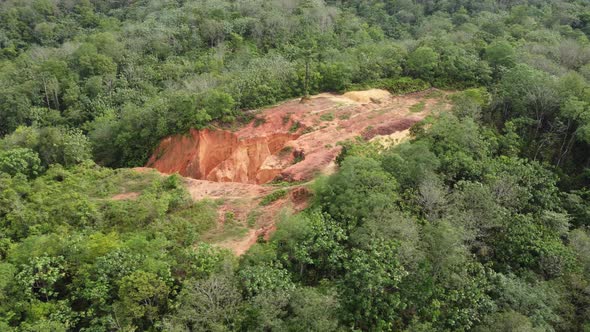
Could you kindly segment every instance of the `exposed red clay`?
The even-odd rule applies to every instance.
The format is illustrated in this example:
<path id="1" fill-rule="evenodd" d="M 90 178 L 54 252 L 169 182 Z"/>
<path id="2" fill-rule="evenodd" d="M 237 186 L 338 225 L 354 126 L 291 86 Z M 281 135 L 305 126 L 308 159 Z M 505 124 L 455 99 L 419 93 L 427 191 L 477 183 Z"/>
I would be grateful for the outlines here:
<path id="1" fill-rule="evenodd" d="M 168 174 L 175 173 L 191 178 L 216 182 L 234 182 L 254 184 L 264 184 L 276 179 L 295 181 L 309 180 L 317 174 L 326 170 L 340 152 L 339 142 L 361 136 L 366 139 L 406 130 L 429 114 L 436 100 L 426 98 L 426 106 L 421 113 L 409 113 L 409 107 L 424 99 L 422 93 L 403 96 L 393 96 L 382 90 L 372 90 L 364 92 L 360 91 L 343 95 L 323 94 L 313 97 L 304 103 L 297 99 L 262 111 L 256 116 L 258 120 L 234 132 L 219 129 L 191 130 L 187 135 L 175 135 L 164 139 L 152 155 L 147 166 Z"/>
<path id="2" fill-rule="evenodd" d="M 185 177 L 185 183 L 193 199 L 223 199 L 224 203 L 219 212 L 231 211 L 237 221 L 245 225 L 248 214 L 255 210 L 259 211 L 257 222 L 244 237 L 225 240 L 217 245 L 230 249 L 237 255 L 245 253 L 260 237 L 268 238 L 273 231 L 279 211 L 286 209 L 295 212 L 304 210 L 311 195 L 303 184 L 289 187 L 289 195 L 265 207 L 259 205 L 261 199 L 278 188 L 264 184 L 274 180 L 301 181 L 311 180 L 318 174 L 330 174 L 336 170 L 335 160 L 341 150 L 339 142 L 360 137 L 369 140 L 383 140 L 383 146 L 400 143 L 409 133 L 408 129 L 431 113 L 448 110 L 451 106 L 442 98 L 429 98 L 426 92 L 394 97 L 383 89 L 349 93 L 344 95 L 322 94 L 311 98 L 303 103 L 298 99 L 256 113 L 256 120 L 234 132 L 218 129 L 192 130 L 185 135 L 175 135 L 164 139 L 154 152 L 146 167 L 155 169 L 166 174 L 178 173 Z M 425 103 L 421 112 L 412 113 L 410 107 L 421 102 Z M 223 218 L 220 218 L 219 230 L 223 231 Z M 146 171 L 144 167 L 137 171 Z"/>

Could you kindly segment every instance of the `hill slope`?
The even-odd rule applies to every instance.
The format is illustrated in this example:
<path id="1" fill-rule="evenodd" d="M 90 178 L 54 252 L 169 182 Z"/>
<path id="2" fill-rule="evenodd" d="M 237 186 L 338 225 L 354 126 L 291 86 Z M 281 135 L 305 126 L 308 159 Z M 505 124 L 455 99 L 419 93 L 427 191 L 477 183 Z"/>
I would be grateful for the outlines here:
<path id="1" fill-rule="evenodd" d="M 231 249 L 237 254 L 242 254 L 261 236 L 268 236 L 277 221 L 279 212 L 286 207 L 299 212 L 305 205 L 307 188 L 299 183 L 306 182 L 321 174 L 331 174 L 335 169 L 335 162 L 343 147 L 342 143 L 360 138 L 388 146 L 399 143 L 406 138 L 410 127 L 430 114 L 448 111 L 451 106 L 444 92 L 432 89 L 424 92 L 395 96 L 384 90 L 357 91 L 339 95 L 326 93 L 314 96 L 303 102 L 297 99 L 257 112 L 252 122 L 233 131 L 218 129 L 191 130 L 188 135 L 177 135 L 165 138 L 151 156 L 147 166 L 166 174 L 177 173 L 190 179 L 185 179 L 185 183 L 194 200 L 213 199 L 224 200 L 219 209 L 219 226 L 209 240 L 215 242 L 222 238 L 220 245 Z M 264 197 L 286 190 L 290 192 L 267 206 L 259 206 Z M 222 234 L 234 231 L 236 226 L 243 227 L 242 231 L 227 238 Z M 229 213 L 233 222 L 226 232 L 224 225 Z M 274 182 L 293 182 L 277 187 L 263 184 Z"/>

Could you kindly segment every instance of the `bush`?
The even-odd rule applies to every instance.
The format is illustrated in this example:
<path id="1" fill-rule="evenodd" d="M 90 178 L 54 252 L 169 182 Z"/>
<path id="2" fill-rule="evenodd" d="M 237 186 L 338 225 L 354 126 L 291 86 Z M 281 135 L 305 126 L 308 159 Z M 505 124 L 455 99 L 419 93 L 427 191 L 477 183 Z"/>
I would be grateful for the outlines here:
<path id="1" fill-rule="evenodd" d="M 378 82 L 378 87 L 385 89 L 395 94 L 404 94 L 416 92 L 425 90 L 430 88 L 430 84 L 420 79 L 415 79 L 407 77 L 404 77 L 396 79 L 385 79 Z"/>
<path id="2" fill-rule="evenodd" d="M 416 79 L 408 77 L 402 77 L 400 78 L 390 78 L 377 80 L 370 83 L 350 85 L 348 88 L 349 91 L 371 89 L 373 88 L 384 89 L 394 94 L 405 94 L 422 91 L 429 89 L 431 86 L 430 84 L 420 79 Z"/>
<path id="3" fill-rule="evenodd" d="M 260 206 L 267 206 L 280 199 L 284 197 L 288 194 L 288 190 L 278 190 L 264 197 L 260 203 Z"/>
<path id="4" fill-rule="evenodd" d="M 0 152 L 0 172 L 3 172 L 13 176 L 17 174 L 22 174 L 30 178 L 36 177 L 41 171 L 41 162 L 37 153 L 29 149 L 23 148 L 14 149 Z"/>
<path id="5" fill-rule="evenodd" d="M 46 127 L 42 128 L 28 127 L 19 127 L 17 130 L 0 141 L 0 145 L 5 149 L 23 148 L 32 150 L 37 153 L 43 166 L 48 166 L 52 164 L 60 164 L 66 167 L 73 166 L 91 158 L 91 147 L 88 138 L 83 134 L 81 130 L 58 127 Z"/>

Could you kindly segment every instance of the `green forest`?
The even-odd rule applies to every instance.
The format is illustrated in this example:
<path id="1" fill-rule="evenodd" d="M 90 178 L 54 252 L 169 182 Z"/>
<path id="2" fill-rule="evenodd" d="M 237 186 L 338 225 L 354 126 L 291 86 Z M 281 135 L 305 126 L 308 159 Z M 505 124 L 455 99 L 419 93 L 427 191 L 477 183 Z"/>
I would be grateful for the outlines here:
<path id="1" fill-rule="evenodd" d="M 0 331 L 319 331 L 472 331 L 485 332 L 590 331 L 590 0 L 5 0 L 0 2 Z M 299 214 L 282 213 L 275 233 L 267 240 L 261 239 L 241 258 L 204 240 L 202 235 L 216 225 L 218 201 L 192 201 L 179 175 L 165 177 L 127 169 L 144 165 L 161 138 L 217 124 L 238 125 L 252 121 L 251 110 L 318 93 L 381 88 L 400 95 L 433 87 L 454 92 L 452 111 L 429 117 L 411 128 L 412 140 L 381 151 L 362 139 L 343 147 L 335 175 L 320 177 L 310 186 L 313 193 L 309 207 Z M 143 192 L 136 200 L 111 200 L 123 190 Z"/>

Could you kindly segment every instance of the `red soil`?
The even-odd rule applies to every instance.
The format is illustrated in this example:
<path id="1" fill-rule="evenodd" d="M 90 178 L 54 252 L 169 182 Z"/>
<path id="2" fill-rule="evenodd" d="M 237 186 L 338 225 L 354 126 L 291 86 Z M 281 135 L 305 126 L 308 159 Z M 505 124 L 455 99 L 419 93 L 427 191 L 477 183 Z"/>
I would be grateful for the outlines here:
<path id="1" fill-rule="evenodd" d="M 231 132 L 220 130 L 206 130 L 201 131 L 193 130 L 187 135 L 179 135 L 163 140 L 148 163 L 148 167 L 153 167 L 164 173 L 178 173 L 186 177 L 219 182 L 264 183 L 268 182 L 281 172 L 281 168 L 263 168 L 265 162 L 269 157 L 278 153 L 285 143 L 297 137 L 289 133 L 278 133 L 265 136 L 245 138 Z"/>
<path id="2" fill-rule="evenodd" d="M 330 94 L 322 94 L 302 103 L 298 100 L 293 100 L 261 112 L 256 116 L 260 121 L 255 121 L 235 132 L 220 130 L 191 130 L 189 134 L 172 136 L 163 140 L 150 159 L 147 166 L 154 168 L 163 173 L 178 173 L 185 177 L 216 182 L 236 182 L 254 184 L 264 184 L 278 178 L 293 181 L 309 180 L 319 172 L 325 171 L 340 152 L 339 142 L 359 136 L 370 139 L 378 135 L 389 135 L 409 128 L 428 114 L 434 104 L 434 100 L 427 98 L 425 110 L 419 113 L 409 113 L 409 107 L 424 99 L 420 94 L 394 97 L 381 90 L 368 91 L 364 97 L 362 92 L 356 91 L 355 100 Z M 356 101 L 364 98 L 373 101 L 362 104 Z"/>
<path id="3" fill-rule="evenodd" d="M 336 167 L 334 161 L 342 149 L 337 143 L 358 137 L 366 139 L 382 139 L 394 133 L 401 136 L 414 124 L 433 112 L 447 110 L 451 106 L 443 100 L 426 97 L 426 92 L 394 97 L 381 89 L 344 95 L 324 94 L 313 97 L 303 103 L 298 99 L 258 112 L 255 121 L 234 132 L 219 129 L 191 130 L 187 135 L 175 135 L 164 139 L 155 151 L 146 166 L 167 174 L 178 173 L 185 177 L 187 187 L 194 200 L 207 198 L 224 200 L 223 211 L 231 211 L 239 221 L 245 223 L 246 216 L 253 210 L 260 210 L 260 216 L 254 228 L 243 238 L 226 240 L 217 245 L 228 248 L 240 256 L 261 237 L 267 238 L 274 230 L 277 216 L 281 210 L 300 211 L 306 207 L 310 194 L 304 186 L 292 186 L 289 196 L 263 208 L 258 205 L 261 199 L 276 189 L 271 186 L 261 185 L 275 180 L 300 181 L 310 180 L 319 173 L 332 173 Z M 412 114 L 410 107 L 420 102 L 424 102 L 423 111 Z M 223 220 L 219 225 L 223 229 Z"/>

